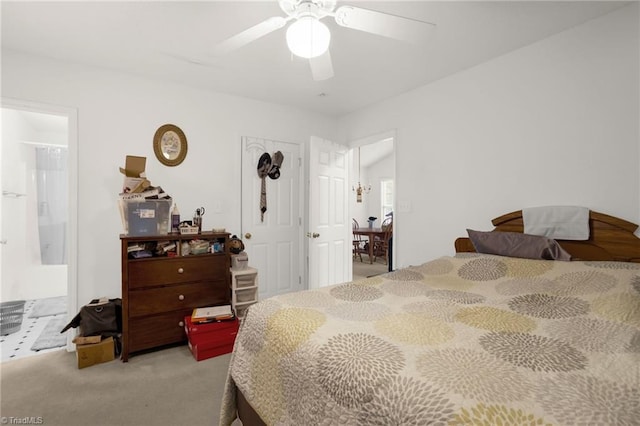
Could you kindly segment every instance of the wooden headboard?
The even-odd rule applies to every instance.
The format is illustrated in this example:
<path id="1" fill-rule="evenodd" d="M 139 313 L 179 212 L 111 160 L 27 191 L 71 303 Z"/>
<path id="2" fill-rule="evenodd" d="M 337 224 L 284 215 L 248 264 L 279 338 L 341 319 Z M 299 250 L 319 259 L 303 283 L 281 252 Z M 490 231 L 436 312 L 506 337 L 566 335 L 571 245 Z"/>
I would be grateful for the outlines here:
<path id="1" fill-rule="evenodd" d="M 590 211 L 589 221 L 590 229 L 590 238 L 584 241 L 556 240 L 564 249 L 571 254 L 573 260 L 594 260 L 607 261 L 640 262 L 640 239 L 633 234 L 639 226 L 625 220 L 601 213 Z M 495 227 L 494 232 L 517 232 L 522 233 L 524 228 L 521 210 L 503 215 L 492 220 L 492 223 Z M 457 253 L 466 252 L 476 252 L 469 238 L 458 238 L 455 242 L 455 249 Z"/>

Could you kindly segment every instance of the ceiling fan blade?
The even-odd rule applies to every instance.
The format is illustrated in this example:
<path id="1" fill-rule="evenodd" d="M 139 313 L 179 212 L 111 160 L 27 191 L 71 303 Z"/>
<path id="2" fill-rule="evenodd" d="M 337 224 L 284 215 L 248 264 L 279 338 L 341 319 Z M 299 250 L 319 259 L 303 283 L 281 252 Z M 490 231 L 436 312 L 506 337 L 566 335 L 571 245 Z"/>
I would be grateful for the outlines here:
<path id="1" fill-rule="evenodd" d="M 200 56 L 192 56 L 180 54 L 176 54 L 168 52 L 160 52 L 161 54 L 172 58 L 192 65 L 208 67 L 216 66 L 214 63 Z"/>
<path id="2" fill-rule="evenodd" d="M 222 55 L 238 49 L 272 32 L 285 26 L 285 24 L 292 18 L 276 17 L 272 17 L 253 26 L 217 44 L 213 49 L 213 55 Z"/>
<path id="3" fill-rule="evenodd" d="M 319 81 L 326 80 L 333 77 L 334 74 L 331 57 L 328 49 L 324 54 L 313 58 L 310 58 L 309 61 L 314 82 L 315 81 Z"/>
<path id="4" fill-rule="evenodd" d="M 335 19 L 337 24 L 344 27 L 363 31 L 412 43 L 416 43 L 428 39 L 435 29 L 435 24 L 417 20 L 351 6 L 340 6 L 335 13 Z"/>

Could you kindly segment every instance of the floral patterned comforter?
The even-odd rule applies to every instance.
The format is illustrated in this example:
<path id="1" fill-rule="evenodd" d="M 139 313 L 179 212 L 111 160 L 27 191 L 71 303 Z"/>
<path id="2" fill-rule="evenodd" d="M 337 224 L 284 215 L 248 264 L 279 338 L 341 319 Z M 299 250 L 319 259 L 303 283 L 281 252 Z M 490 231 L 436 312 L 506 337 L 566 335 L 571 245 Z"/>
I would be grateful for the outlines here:
<path id="1" fill-rule="evenodd" d="M 235 417 L 235 387 L 239 388 L 262 419 L 269 425 L 307 425 L 546 424 L 569 425 L 573 424 L 640 425 L 640 264 L 609 262 L 570 262 L 531 260 L 476 254 L 458 254 L 368 279 L 274 297 L 251 306 L 238 335 L 231 360 L 220 420 L 221 424 L 230 424 Z"/>

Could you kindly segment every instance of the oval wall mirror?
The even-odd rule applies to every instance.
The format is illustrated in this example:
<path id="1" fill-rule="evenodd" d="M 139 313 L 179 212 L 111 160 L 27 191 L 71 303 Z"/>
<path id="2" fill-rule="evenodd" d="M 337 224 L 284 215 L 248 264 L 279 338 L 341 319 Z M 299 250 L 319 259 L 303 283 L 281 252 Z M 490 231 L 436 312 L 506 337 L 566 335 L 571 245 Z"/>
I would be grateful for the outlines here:
<path id="1" fill-rule="evenodd" d="M 186 137 L 180 128 L 172 124 L 165 124 L 156 131 L 153 142 L 154 152 L 158 160 L 165 165 L 170 166 L 176 166 L 182 163 L 186 156 L 188 147 Z"/>

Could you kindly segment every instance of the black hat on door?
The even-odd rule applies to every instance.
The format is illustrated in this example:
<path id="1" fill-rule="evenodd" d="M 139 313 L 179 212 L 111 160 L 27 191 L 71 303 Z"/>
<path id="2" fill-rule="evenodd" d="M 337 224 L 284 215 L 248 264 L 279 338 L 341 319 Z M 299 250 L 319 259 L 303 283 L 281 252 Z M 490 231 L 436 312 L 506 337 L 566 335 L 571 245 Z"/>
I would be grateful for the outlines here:
<path id="1" fill-rule="evenodd" d="M 282 164 L 284 158 L 283 154 L 279 151 L 276 151 L 273 156 L 272 161 L 271 169 L 269 171 L 268 176 L 272 179 L 278 179 L 280 176 L 280 170 L 279 170 Z"/>
<path id="2" fill-rule="evenodd" d="M 266 152 L 261 155 L 258 162 L 257 167 L 258 177 L 262 178 L 267 176 L 271 168 L 272 164 L 271 156 L 267 153 Z"/>

